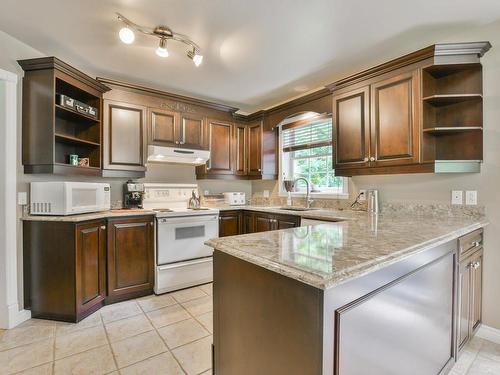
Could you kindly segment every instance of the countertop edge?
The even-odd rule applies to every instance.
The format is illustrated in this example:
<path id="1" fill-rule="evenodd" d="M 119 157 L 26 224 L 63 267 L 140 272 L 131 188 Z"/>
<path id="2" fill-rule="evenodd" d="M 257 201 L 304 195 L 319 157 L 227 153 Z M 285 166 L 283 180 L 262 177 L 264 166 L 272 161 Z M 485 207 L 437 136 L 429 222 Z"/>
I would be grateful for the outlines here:
<path id="1" fill-rule="evenodd" d="M 326 290 L 363 276 L 396 263 L 409 257 L 458 238 L 475 230 L 486 227 L 490 222 L 485 218 L 483 218 L 476 223 L 465 226 L 452 232 L 392 253 L 386 256 L 384 260 L 377 259 L 367 264 L 365 263 L 358 266 L 347 268 L 326 279 L 307 273 L 291 266 L 286 265 L 241 251 L 231 246 L 224 245 L 219 243 L 220 239 L 212 239 L 205 242 L 205 244 L 217 250 L 234 256 L 238 258 L 282 275 L 299 281 L 322 290 Z M 288 231 L 294 229 L 285 229 L 283 231 Z"/>
<path id="2" fill-rule="evenodd" d="M 81 222 L 102 219 L 125 217 L 146 216 L 155 215 L 155 211 L 145 210 L 144 211 L 122 212 L 118 212 L 106 211 L 90 213 L 71 215 L 61 216 L 63 215 L 56 215 L 52 216 L 44 215 L 36 216 L 38 215 L 27 215 L 20 217 L 20 220 L 25 221 L 58 222 Z"/>

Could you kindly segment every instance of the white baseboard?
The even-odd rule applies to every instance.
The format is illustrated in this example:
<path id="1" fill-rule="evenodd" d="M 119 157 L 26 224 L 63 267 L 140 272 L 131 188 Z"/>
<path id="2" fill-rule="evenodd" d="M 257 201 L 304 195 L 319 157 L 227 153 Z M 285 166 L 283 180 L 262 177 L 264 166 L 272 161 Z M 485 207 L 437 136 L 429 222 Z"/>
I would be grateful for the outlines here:
<path id="1" fill-rule="evenodd" d="M 3 319 L 2 323 L 0 328 L 7 329 L 11 329 L 17 326 L 27 320 L 31 319 L 31 311 L 23 309 L 24 310 L 19 310 L 17 303 L 8 307 L 6 315 L 7 319 Z"/>
<path id="2" fill-rule="evenodd" d="M 500 344 L 500 330 L 495 328 L 490 327 L 483 324 L 482 324 L 475 335 L 479 337 L 495 343 Z"/>

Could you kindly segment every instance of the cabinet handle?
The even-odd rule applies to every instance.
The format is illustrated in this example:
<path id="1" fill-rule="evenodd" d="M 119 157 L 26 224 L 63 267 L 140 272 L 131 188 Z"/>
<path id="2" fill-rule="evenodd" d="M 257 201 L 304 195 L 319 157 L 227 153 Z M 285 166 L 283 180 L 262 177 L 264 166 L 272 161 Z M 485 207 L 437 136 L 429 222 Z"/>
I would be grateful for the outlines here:
<path id="1" fill-rule="evenodd" d="M 364 159 L 364 162 L 368 162 L 369 160 L 368 156 L 367 158 L 366 156 Z"/>
<path id="2" fill-rule="evenodd" d="M 179 141 L 175 141 L 175 144 L 179 144 Z"/>
<path id="3" fill-rule="evenodd" d="M 373 157 L 370 157 L 370 161 L 373 161 L 371 162 L 375 161 L 375 157 L 371 156 Z"/>
<path id="4" fill-rule="evenodd" d="M 261 172 L 261 168 L 258 168 L 258 171 Z"/>
<path id="5" fill-rule="evenodd" d="M 478 247 L 480 244 L 480 242 L 478 241 L 475 241 L 471 242 L 471 245 L 474 247 Z"/>
<path id="6" fill-rule="evenodd" d="M 153 226 L 154 226 L 154 222 L 150 222 L 150 225 Z"/>
<path id="7" fill-rule="evenodd" d="M 185 144 L 185 141 L 181 141 L 179 142 L 181 145 Z"/>
<path id="8" fill-rule="evenodd" d="M 105 227 L 104 225 L 99 228 L 102 230 L 106 230 L 106 225 Z"/>
<path id="9" fill-rule="evenodd" d="M 475 269 L 479 268 L 480 264 L 479 260 L 477 263 L 476 261 L 473 265 L 474 270 Z"/>

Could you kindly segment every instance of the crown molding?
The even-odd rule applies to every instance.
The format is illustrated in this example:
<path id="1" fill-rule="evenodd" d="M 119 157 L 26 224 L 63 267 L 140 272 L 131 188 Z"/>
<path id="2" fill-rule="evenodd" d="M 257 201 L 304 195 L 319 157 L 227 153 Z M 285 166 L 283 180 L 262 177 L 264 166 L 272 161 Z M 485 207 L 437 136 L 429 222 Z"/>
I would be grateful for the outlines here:
<path id="1" fill-rule="evenodd" d="M 476 58 L 482 57 L 491 47 L 490 42 L 485 41 L 481 42 L 447 43 L 435 44 L 430 46 L 378 65 L 334 82 L 326 86 L 331 92 L 342 88 L 383 74 L 430 58 L 446 56 L 472 56 Z"/>
<path id="2" fill-rule="evenodd" d="M 124 88 L 135 92 L 151 94 L 156 96 L 160 96 L 171 100 L 184 103 L 198 106 L 212 109 L 225 112 L 232 113 L 236 112 L 238 108 L 200 99 L 190 97 L 176 94 L 135 84 L 101 77 L 96 77 L 97 81 L 110 86 Z"/>
<path id="3" fill-rule="evenodd" d="M 17 61 L 24 71 L 31 71 L 51 69 L 55 69 L 75 78 L 96 90 L 102 93 L 112 90 L 109 87 L 95 79 L 57 58 L 53 56 L 47 57 L 19 60 Z"/>

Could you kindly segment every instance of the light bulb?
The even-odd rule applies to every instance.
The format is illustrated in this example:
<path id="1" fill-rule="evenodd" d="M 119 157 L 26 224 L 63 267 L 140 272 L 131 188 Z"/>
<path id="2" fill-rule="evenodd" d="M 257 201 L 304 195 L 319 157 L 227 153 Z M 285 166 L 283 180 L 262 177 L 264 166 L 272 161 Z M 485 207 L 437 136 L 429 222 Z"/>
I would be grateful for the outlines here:
<path id="1" fill-rule="evenodd" d="M 161 57 L 168 57 L 169 55 L 168 51 L 166 47 L 166 40 L 164 39 L 160 39 L 160 43 L 158 48 L 156 50 L 156 54 Z"/>
<path id="2" fill-rule="evenodd" d="M 193 57 L 193 61 L 196 67 L 197 67 L 202 63 L 203 57 L 202 55 L 196 54 Z"/>
<path id="3" fill-rule="evenodd" d="M 126 44 L 132 44 L 135 39 L 135 35 L 133 31 L 128 27 L 123 27 L 119 32 L 119 36 L 122 42 Z"/>

